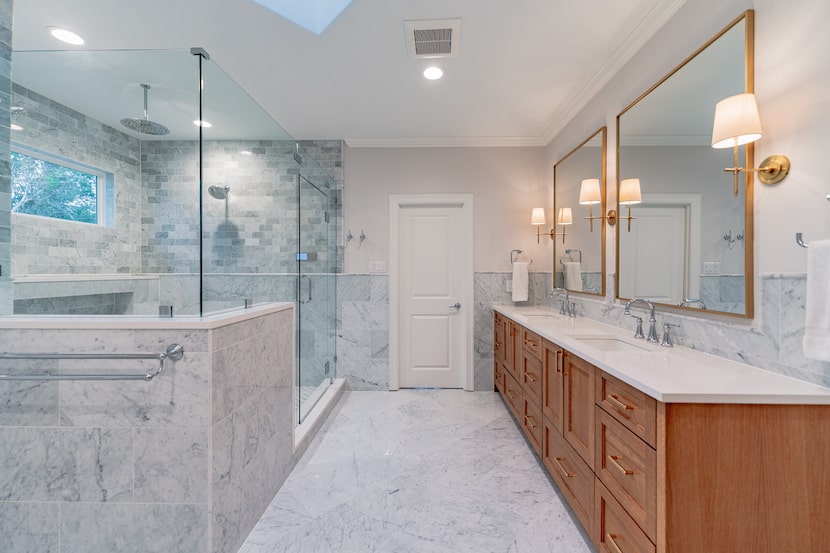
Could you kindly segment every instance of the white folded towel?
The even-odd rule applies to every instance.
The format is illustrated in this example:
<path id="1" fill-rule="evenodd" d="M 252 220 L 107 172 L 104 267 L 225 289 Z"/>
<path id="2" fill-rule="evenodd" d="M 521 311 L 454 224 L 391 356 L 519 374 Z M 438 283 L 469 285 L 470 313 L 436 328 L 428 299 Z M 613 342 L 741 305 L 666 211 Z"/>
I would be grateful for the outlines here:
<path id="1" fill-rule="evenodd" d="M 567 290 L 576 291 L 583 291 L 581 266 L 580 262 L 564 262 L 564 286 Z"/>
<path id="2" fill-rule="evenodd" d="M 512 289 L 512 301 L 516 302 L 527 301 L 528 299 L 528 287 L 529 281 L 528 270 L 529 262 L 515 261 L 513 264 Z"/>
<path id="3" fill-rule="evenodd" d="M 808 253 L 805 333 L 803 341 L 804 356 L 830 362 L 830 240 L 810 241 Z"/>

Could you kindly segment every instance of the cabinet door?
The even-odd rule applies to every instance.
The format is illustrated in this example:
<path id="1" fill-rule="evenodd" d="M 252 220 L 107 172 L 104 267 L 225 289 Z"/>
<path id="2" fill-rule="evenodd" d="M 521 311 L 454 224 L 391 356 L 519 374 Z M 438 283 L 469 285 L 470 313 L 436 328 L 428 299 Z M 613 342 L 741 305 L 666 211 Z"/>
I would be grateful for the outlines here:
<path id="1" fill-rule="evenodd" d="M 523 350 L 521 356 L 522 363 L 521 368 L 521 383 L 525 397 L 534 403 L 537 409 L 540 409 L 542 392 L 542 362 L 526 350 Z"/>
<path id="2" fill-rule="evenodd" d="M 515 360 L 517 349 L 519 342 L 520 327 L 512 321 L 506 319 L 505 326 L 505 358 L 503 364 L 508 373 L 518 380 L 520 377 L 516 368 L 516 364 Z"/>
<path id="3" fill-rule="evenodd" d="M 546 340 L 543 343 L 543 372 L 542 405 L 543 415 L 549 420 L 551 425 L 559 434 L 563 434 L 563 404 L 564 382 L 563 372 L 564 362 L 564 354 L 563 349 Z"/>
<path id="4" fill-rule="evenodd" d="M 569 352 L 565 352 L 564 377 L 564 423 L 563 434 L 565 438 L 589 466 L 593 467 L 595 443 L 595 407 L 594 403 L 595 381 L 595 367 L 586 361 L 573 355 Z"/>

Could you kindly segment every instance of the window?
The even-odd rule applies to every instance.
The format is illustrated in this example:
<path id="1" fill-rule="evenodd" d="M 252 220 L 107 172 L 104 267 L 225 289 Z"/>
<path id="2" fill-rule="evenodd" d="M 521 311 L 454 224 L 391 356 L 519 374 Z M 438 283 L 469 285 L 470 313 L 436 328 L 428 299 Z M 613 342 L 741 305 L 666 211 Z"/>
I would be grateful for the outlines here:
<path id="1" fill-rule="evenodd" d="M 56 156 L 18 145 L 13 145 L 11 155 L 12 197 L 11 207 L 12 212 L 85 223 L 111 226 L 112 217 L 107 215 L 107 197 L 112 197 L 113 174 Z"/>

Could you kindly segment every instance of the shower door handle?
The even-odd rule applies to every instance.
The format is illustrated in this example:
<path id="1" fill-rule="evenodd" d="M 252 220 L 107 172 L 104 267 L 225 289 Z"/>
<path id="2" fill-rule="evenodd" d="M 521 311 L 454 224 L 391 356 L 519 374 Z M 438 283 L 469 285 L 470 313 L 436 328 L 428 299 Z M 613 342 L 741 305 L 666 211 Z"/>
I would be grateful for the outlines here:
<path id="1" fill-rule="evenodd" d="M 449 308 L 454 309 L 459 309 L 461 308 L 461 304 L 457 302 L 457 303 L 454 304 L 449 306 Z"/>
<path id="2" fill-rule="evenodd" d="M 311 302 L 312 298 L 312 282 L 311 278 L 307 275 L 302 275 L 300 279 L 307 279 L 308 283 L 308 298 L 305 300 L 299 299 L 299 292 L 298 295 L 298 299 L 299 303 L 304 304 Z M 301 284 L 299 287 L 301 292 Z"/>

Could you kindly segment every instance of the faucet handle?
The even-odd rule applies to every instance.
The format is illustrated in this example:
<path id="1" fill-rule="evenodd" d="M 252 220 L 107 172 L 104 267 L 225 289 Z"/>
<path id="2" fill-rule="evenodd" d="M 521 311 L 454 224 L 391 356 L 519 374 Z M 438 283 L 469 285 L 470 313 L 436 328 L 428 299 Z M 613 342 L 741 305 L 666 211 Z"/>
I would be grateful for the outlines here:
<path id="1" fill-rule="evenodd" d="M 673 343 L 671 333 L 671 328 L 674 327 L 679 328 L 680 326 L 679 324 L 667 323 L 663 323 L 663 331 L 664 331 L 661 343 L 661 346 L 666 347 L 673 347 Z"/>
<path id="2" fill-rule="evenodd" d="M 635 320 L 637 324 L 634 337 L 636 339 L 641 339 L 645 338 L 642 326 L 643 320 L 640 316 L 632 316 Z"/>

